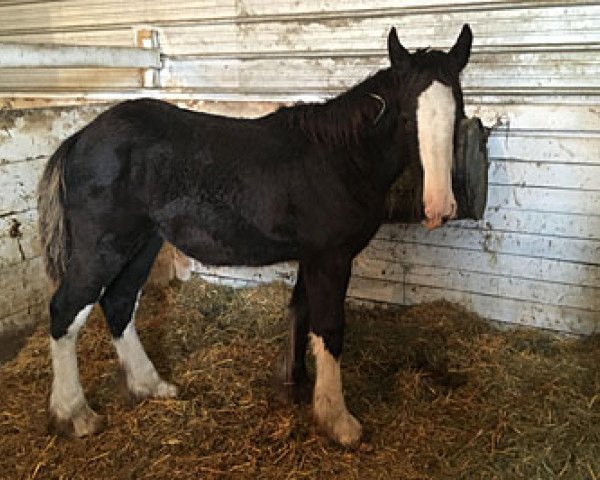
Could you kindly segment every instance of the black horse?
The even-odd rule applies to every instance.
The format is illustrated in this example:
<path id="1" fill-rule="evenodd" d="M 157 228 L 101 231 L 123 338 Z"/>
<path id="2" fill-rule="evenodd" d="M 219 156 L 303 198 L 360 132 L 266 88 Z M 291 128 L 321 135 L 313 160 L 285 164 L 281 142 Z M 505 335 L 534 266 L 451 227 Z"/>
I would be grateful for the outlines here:
<path id="1" fill-rule="evenodd" d="M 76 337 L 95 301 L 101 303 L 130 391 L 138 397 L 172 397 L 177 388 L 161 379 L 141 346 L 133 322 L 139 294 L 164 239 L 190 256 L 209 265 L 260 265 L 298 259 L 299 271 L 290 307 L 297 326 L 297 360 L 294 378 L 304 377 L 304 354 L 309 336 L 317 364 L 313 403 L 316 421 L 340 444 L 352 444 L 360 439 L 361 425 L 347 410 L 343 399 L 339 364 L 344 330 L 344 300 L 354 258 L 367 244 L 381 224 L 387 190 L 409 162 L 420 162 L 423 168 L 423 198 L 426 226 L 433 229 L 454 216 L 457 208 L 450 184 L 454 139 L 464 108 L 459 76 L 470 55 L 473 34 L 466 24 L 451 51 L 420 50 L 411 55 L 399 42 L 394 28 L 389 32 L 388 47 L 391 64 L 344 93 L 324 103 L 295 105 L 254 120 L 236 119 L 183 110 L 160 101 L 146 99 L 124 102 L 108 110 L 61 145 L 46 166 L 39 188 L 40 233 L 47 273 L 57 288 L 50 303 L 52 357 L 54 376 L 49 409 L 60 431 L 82 437 L 100 430 L 102 421 L 88 406 L 79 380 L 76 353 Z"/>

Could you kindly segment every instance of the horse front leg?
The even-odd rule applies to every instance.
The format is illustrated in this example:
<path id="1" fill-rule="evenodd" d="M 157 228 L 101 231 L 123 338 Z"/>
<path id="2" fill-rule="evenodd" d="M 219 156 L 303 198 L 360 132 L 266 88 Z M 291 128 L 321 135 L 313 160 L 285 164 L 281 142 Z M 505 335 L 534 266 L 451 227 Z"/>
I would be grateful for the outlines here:
<path id="1" fill-rule="evenodd" d="M 326 255 L 321 255 L 305 263 L 304 272 L 310 316 L 311 331 L 310 335 L 312 351 L 316 361 L 316 378 L 313 396 L 313 412 L 318 425 L 325 430 L 332 439 L 341 444 L 347 446 L 358 442 L 362 433 L 362 426 L 348 411 L 343 397 L 340 364 L 343 342 L 343 335 L 345 322 L 344 311 L 344 301 L 351 270 L 351 257 L 340 253 L 333 253 Z"/>
<path id="2" fill-rule="evenodd" d="M 284 355 L 280 381 L 283 383 L 282 398 L 296 404 L 309 403 L 311 388 L 306 369 L 306 350 L 308 342 L 309 326 L 309 312 L 302 264 L 300 264 L 288 311 L 287 318 L 289 326 L 289 331 L 287 347 Z"/>

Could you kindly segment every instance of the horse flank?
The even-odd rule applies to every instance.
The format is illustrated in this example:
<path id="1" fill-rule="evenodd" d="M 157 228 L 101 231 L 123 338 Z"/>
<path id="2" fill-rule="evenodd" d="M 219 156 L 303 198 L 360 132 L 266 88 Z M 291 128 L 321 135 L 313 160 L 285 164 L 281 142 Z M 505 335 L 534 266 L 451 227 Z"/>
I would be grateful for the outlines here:
<path id="1" fill-rule="evenodd" d="M 39 234 L 46 272 L 53 286 L 57 286 L 59 282 L 64 275 L 68 261 L 69 251 L 68 253 L 69 236 L 67 228 L 67 221 L 64 214 L 65 190 L 64 172 L 67 157 L 71 147 L 75 144 L 80 132 L 78 132 L 63 142 L 47 163 L 38 186 L 38 211 L 39 219 L 38 224 Z"/>

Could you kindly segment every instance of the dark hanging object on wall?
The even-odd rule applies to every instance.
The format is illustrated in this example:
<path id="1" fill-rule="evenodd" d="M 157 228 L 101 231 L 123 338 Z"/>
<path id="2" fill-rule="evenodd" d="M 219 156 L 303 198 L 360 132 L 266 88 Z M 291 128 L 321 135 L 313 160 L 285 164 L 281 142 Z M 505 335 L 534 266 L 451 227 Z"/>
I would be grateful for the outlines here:
<path id="1" fill-rule="evenodd" d="M 452 185 L 458 208 L 457 219 L 482 219 L 487 202 L 488 168 L 487 140 L 489 135 L 489 130 L 485 128 L 478 117 L 462 119 L 456 140 L 457 144 L 453 161 Z M 388 195 L 386 206 L 385 222 L 395 222 L 412 223 L 421 221 L 424 217 L 422 202 L 422 183 L 423 173 L 420 165 L 414 165 L 408 169 L 392 186 Z"/>

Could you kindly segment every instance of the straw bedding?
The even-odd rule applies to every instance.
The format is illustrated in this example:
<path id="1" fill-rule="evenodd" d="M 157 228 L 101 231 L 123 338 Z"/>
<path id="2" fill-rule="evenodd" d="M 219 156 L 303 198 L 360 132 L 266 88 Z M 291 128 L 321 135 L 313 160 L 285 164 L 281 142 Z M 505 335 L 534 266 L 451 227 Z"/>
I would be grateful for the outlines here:
<path id="1" fill-rule="evenodd" d="M 341 449 L 319 434 L 312 423 L 309 405 L 293 406 L 282 401 L 272 377 L 284 347 L 287 328 L 282 319 L 289 292 L 283 284 L 236 290 L 194 280 L 144 294 L 137 321 L 142 341 L 162 376 L 180 385 L 181 395 L 175 400 L 149 400 L 132 406 L 119 391 L 119 369 L 101 314 L 95 310 L 79 341 L 80 372 L 90 405 L 108 418 L 108 428 L 96 437 L 81 439 L 58 438 L 47 434 L 46 407 L 51 377 L 46 328 L 39 327 L 16 358 L 0 368 L 0 478 L 76 479 L 219 479 L 223 478 L 290 479 L 598 479 L 600 473 L 600 338 L 571 339 L 531 330 L 503 331 L 449 303 L 434 303 L 402 310 L 350 306 L 343 364 L 344 387 L 349 408 L 362 422 L 366 433 L 362 444 L 353 449 Z"/>

